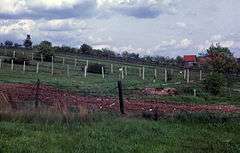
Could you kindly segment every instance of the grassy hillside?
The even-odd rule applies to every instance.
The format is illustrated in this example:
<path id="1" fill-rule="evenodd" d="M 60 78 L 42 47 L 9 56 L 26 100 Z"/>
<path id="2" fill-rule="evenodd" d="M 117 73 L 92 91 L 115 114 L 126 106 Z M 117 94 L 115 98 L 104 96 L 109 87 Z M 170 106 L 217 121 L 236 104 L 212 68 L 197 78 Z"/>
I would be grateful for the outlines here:
<path id="1" fill-rule="evenodd" d="M 125 91 L 124 92 L 125 97 L 139 99 L 146 99 L 162 101 L 180 102 L 189 103 L 220 103 L 239 104 L 239 91 L 240 87 L 238 82 L 234 83 L 235 89 L 230 97 L 227 89 L 221 96 L 212 96 L 204 90 L 199 80 L 199 71 L 191 71 L 190 80 L 194 81 L 189 84 L 186 83 L 186 79 L 183 78 L 183 73 L 179 72 L 184 70 L 168 68 L 168 73 L 172 79 L 166 84 L 164 81 L 164 67 L 156 67 L 145 65 L 145 80 L 142 79 L 142 65 L 115 62 L 108 60 L 88 59 L 88 64 L 99 63 L 103 64 L 106 72 L 103 79 L 101 74 L 88 73 L 86 79 L 84 76 L 84 67 L 86 64 L 86 58 L 75 57 L 72 55 L 61 56 L 59 55 L 54 58 L 54 74 L 51 76 L 51 62 L 41 62 L 35 60 L 31 61 L 30 65 L 27 65 L 23 73 L 23 65 L 19 65 L 15 64 L 13 70 L 11 70 L 11 64 L 3 63 L 4 58 L 10 58 L 4 55 L 3 49 L 1 58 L 2 62 L 0 72 L 0 82 L 35 83 L 39 78 L 42 83 L 52 85 L 62 89 L 76 91 L 87 95 L 108 96 L 117 96 L 117 81 L 122 79 L 121 78 L 122 73 L 118 69 L 127 67 L 127 76 L 124 70 L 124 77 L 123 82 Z M 175 96 L 164 96 L 166 97 L 143 95 L 138 92 L 147 87 L 173 87 L 177 89 L 179 94 Z M 27 54 L 29 59 L 31 59 L 31 52 L 25 50 L 25 55 Z M 39 73 L 36 75 L 36 68 L 37 62 L 39 62 Z M 193 90 L 197 89 L 197 97 L 193 97 Z M 157 77 L 154 83 L 155 68 L 157 72 Z M 67 65 L 69 65 L 69 78 L 67 74 Z M 9 50 L 9 56 L 12 55 L 13 50 Z M 113 66 L 113 73 L 111 73 L 111 63 Z M 77 63 L 75 67 L 75 58 L 77 59 Z M 208 74 L 203 73 L 203 78 Z M 64 65 L 62 62 L 64 57 Z M 17 52 L 17 55 L 22 53 Z"/>

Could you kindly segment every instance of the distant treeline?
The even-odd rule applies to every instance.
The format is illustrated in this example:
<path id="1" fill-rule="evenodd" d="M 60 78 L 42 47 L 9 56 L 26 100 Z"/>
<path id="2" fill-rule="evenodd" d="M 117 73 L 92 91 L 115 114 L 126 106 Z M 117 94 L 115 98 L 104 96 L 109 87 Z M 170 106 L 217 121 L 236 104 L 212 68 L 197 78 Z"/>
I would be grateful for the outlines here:
<path id="1" fill-rule="evenodd" d="M 136 53 L 132 53 L 125 51 L 124 51 L 120 54 L 106 48 L 100 49 L 93 49 L 93 47 L 87 44 L 82 44 L 80 48 L 76 48 L 67 46 L 52 46 L 52 43 L 48 41 L 42 41 L 46 44 L 51 44 L 51 48 L 55 51 L 53 52 L 57 53 L 73 55 L 95 58 L 106 59 L 132 63 L 145 64 L 168 66 L 183 66 L 183 58 L 179 56 L 175 58 L 164 57 L 162 56 L 143 56 L 143 57 Z M 39 46 L 42 42 L 40 44 L 32 46 L 31 38 L 29 34 L 22 44 L 15 43 L 9 40 L 7 40 L 3 43 L 0 44 L 0 48 L 5 49 L 3 48 L 12 49 L 17 49 L 38 50 Z"/>

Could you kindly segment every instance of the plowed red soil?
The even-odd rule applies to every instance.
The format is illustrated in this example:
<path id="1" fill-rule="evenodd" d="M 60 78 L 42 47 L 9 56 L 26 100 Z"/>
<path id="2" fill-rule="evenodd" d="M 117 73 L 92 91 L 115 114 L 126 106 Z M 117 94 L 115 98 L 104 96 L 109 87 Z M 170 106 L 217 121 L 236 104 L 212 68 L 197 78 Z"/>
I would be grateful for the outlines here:
<path id="1" fill-rule="evenodd" d="M 19 84 L 5 83 L 0 85 L 0 91 L 7 95 L 13 105 L 20 102 L 34 100 L 38 96 L 39 100 L 49 105 L 56 105 L 57 103 L 63 105 L 76 105 L 85 106 L 88 108 L 100 110 L 112 110 L 119 111 L 119 104 L 117 98 L 101 97 L 85 96 L 81 96 L 78 94 L 73 92 L 69 92 L 57 89 L 53 87 L 45 85 L 40 85 L 38 90 L 38 94 L 36 96 L 36 86 L 31 84 Z M 125 110 L 128 112 L 140 112 L 152 110 L 157 110 L 160 112 L 170 113 L 180 111 L 199 112 L 203 111 L 216 112 L 240 112 L 240 107 L 232 105 L 212 105 L 190 104 L 182 104 L 167 102 L 145 101 L 141 100 L 125 100 Z"/>

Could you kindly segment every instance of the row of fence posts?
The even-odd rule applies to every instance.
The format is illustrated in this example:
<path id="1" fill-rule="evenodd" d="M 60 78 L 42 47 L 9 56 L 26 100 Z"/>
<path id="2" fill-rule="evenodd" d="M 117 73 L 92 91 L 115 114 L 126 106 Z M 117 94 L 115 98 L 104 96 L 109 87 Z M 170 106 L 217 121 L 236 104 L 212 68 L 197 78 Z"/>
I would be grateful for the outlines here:
<path id="1" fill-rule="evenodd" d="M 120 68 L 121 74 L 121 78 L 124 79 L 128 74 L 128 68 L 127 66 Z M 183 76 L 187 83 L 190 83 L 190 70 L 188 69 L 184 69 L 184 76 Z M 142 77 L 143 80 L 145 80 L 145 67 L 139 67 L 139 77 Z M 84 76 L 86 79 L 87 75 L 87 71 L 89 63 L 88 59 L 87 61 L 86 59 L 86 64 L 84 68 Z M 164 80 L 166 84 L 168 81 L 168 72 L 166 68 L 164 70 Z M 51 66 L 51 75 L 54 75 L 54 60 L 52 55 Z M 154 69 L 154 83 L 157 78 L 157 69 Z M 70 77 L 70 68 L 68 64 L 67 67 L 67 76 Z M 26 69 L 26 64 L 24 60 L 23 67 L 23 73 L 25 73 Z M 199 80 L 202 81 L 202 70 L 200 70 L 199 75 Z M 114 71 L 114 67 L 112 63 L 110 69 L 112 75 Z M 11 64 L 11 70 L 15 69 L 14 68 L 14 62 L 12 59 Z M 36 70 L 37 75 L 39 72 L 39 63 L 37 63 Z M 104 67 L 102 67 L 102 78 L 105 78 L 104 69 Z M 44 61 L 43 56 L 43 54 L 40 54 L 41 59 L 41 63 Z M 74 66 L 76 69 L 77 65 L 77 59 L 75 59 Z M 65 57 L 63 57 L 62 60 L 62 64 L 65 65 Z M 16 51 L 13 51 L 13 58 L 17 57 L 16 56 Z M 2 66 L 2 61 L 0 58 L 0 69 Z M 34 58 L 34 53 L 32 53 L 32 61 Z M 171 74 L 173 70 L 174 69 L 171 69 Z"/>
<path id="2" fill-rule="evenodd" d="M 185 69 L 184 72 L 184 80 L 188 81 L 186 82 L 189 83 L 190 83 L 190 71 L 189 69 Z M 122 68 L 120 69 L 121 73 L 121 78 L 123 79 L 128 75 L 127 71 L 127 67 L 125 65 L 124 69 Z M 145 69 L 143 66 L 142 71 L 140 67 L 139 70 L 139 77 L 141 77 L 142 75 L 142 79 L 145 80 Z M 164 80 L 166 84 L 168 81 L 168 72 L 166 68 L 164 70 Z M 54 65 L 53 58 L 52 56 L 51 69 L 51 75 L 54 75 Z M 87 71 L 88 65 L 87 63 L 84 68 L 84 76 L 86 79 L 87 75 Z M 71 66 L 67 65 L 67 76 L 70 77 L 70 67 Z M 23 73 L 25 73 L 26 69 L 26 63 L 24 60 L 23 65 Z M 39 71 L 39 62 L 37 62 L 36 67 L 36 72 L 38 75 Z M 14 70 L 14 60 L 11 60 L 11 70 Z M 157 77 L 157 69 L 154 69 L 154 81 Z M 202 70 L 200 70 L 199 73 L 199 80 L 202 81 Z M 102 67 L 102 78 L 105 78 L 105 74 L 104 67 Z M 0 68 L 2 68 L 2 59 L 0 59 Z M 113 73 L 113 64 L 111 64 L 111 73 Z M 87 62 L 88 63 L 88 59 Z"/>

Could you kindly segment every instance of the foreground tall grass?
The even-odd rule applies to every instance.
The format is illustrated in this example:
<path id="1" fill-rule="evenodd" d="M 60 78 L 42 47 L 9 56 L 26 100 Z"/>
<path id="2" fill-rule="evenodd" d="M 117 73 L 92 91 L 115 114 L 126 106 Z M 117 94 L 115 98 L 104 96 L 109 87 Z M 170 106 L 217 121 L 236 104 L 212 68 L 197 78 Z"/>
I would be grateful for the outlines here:
<path id="1" fill-rule="evenodd" d="M 112 112 L 90 112 L 83 107 L 77 108 L 70 108 L 66 109 L 46 107 L 42 106 L 36 109 L 28 105 L 17 107 L 21 110 L 12 110 L 4 103 L 5 109 L 0 111 L 0 153 L 87 153 L 91 153 L 95 152 L 100 153 L 152 153 L 236 153 L 240 152 L 240 124 L 239 120 L 228 120 L 224 121 L 222 117 L 219 117 L 212 114 L 195 114 L 181 113 L 172 118 L 160 118 L 156 121 L 150 119 L 146 120 L 140 117 L 121 116 Z"/>
<path id="2" fill-rule="evenodd" d="M 156 121 L 150 119 L 146 120 L 140 117 L 119 116 L 119 114 L 107 112 L 89 112 L 82 107 L 78 109 L 73 108 L 68 111 L 56 108 L 47 108 L 41 107 L 37 109 L 28 106 L 27 109 L 22 108 L 19 110 L 11 110 L 8 108 L 0 111 L 0 153 L 78 153 L 78 152 L 89 153 L 95 152 L 100 153 L 120 153 L 124 152 L 129 153 L 163 153 L 167 152 L 172 153 L 189 153 L 193 152 L 202 153 L 236 153 L 240 151 L 240 124 L 239 120 L 221 120 L 224 118 L 206 114 L 200 114 L 192 115 L 185 113 L 178 114 L 173 118 L 160 118 Z"/>
<path id="3" fill-rule="evenodd" d="M 0 121 L 0 152 L 5 153 L 27 153 L 29 152 L 33 153 L 37 152 L 40 153 L 91 153 L 95 152 L 100 153 L 135 153 L 133 152 L 142 153 L 194 153 L 238 153 L 240 150 L 240 124 L 231 122 L 229 123 L 216 123 L 212 124 L 208 123 L 200 123 L 173 121 L 162 120 L 158 121 L 154 121 L 137 118 L 127 118 L 107 113 L 102 114 L 97 114 L 95 120 L 88 122 L 75 122 L 70 124 L 56 123 L 30 123 L 17 121 Z"/>

